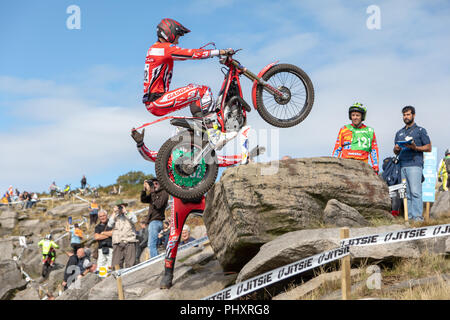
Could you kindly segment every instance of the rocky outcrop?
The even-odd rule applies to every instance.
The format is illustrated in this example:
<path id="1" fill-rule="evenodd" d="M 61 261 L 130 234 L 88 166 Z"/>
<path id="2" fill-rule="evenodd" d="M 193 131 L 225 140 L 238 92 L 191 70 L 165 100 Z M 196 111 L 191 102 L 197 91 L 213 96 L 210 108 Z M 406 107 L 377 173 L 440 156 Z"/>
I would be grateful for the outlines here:
<path id="1" fill-rule="evenodd" d="M 5 231 L 2 233 L 7 233 L 14 229 L 17 224 L 18 220 L 18 216 L 17 212 L 10 209 L 3 211 L 0 216 L 0 229 L 4 229 L 1 231 Z"/>
<path id="2" fill-rule="evenodd" d="M 433 204 L 430 211 L 430 217 L 434 218 L 449 217 L 450 215 L 450 192 L 448 191 L 441 191 L 436 194 L 436 200 Z"/>
<path id="3" fill-rule="evenodd" d="M 5 239 L 0 239 L 0 247 L 1 259 L 12 259 L 13 253 L 13 240 L 12 238 L 9 238 Z"/>
<path id="4" fill-rule="evenodd" d="M 77 216 L 84 214 L 88 214 L 90 212 L 88 211 L 89 203 L 84 202 L 82 203 L 70 203 L 59 205 L 52 209 L 47 211 L 47 214 L 54 216 L 60 217 Z"/>
<path id="5" fill-rule="evenodd" d="M 291 159 L 264 164 L 256 163 L 226 169 L 221 178 L 208 193 L 204 216 L 204 220 L 213 249 L 225 270 L 237 271 L 257 253 L 260 246 L 285 233 L 314 227 L 324 222 L 324 210 L 329 200 L 334 199 L 354 208 L 366 219 L 374 217 L 390 217 L 390 201 L 387 184 L 377 176 L 369 165 L 360 161 L 327 157 L 318 158 Z"/>
<path id="6" fill-rule="evenodd" d="M 328 200 L 328 202 L 324 210 L 324 222 L 328 225 L 333 225 L 339 227 L 349 227 L 368 226 L 369 222 L 355 209 L 349 206 L 334 199 Z"/>
<path id="7" fill-rule="evenodd" d="M 271 270 L 340 246 L 340 228 L 328 228 L 326 229 L 302 230 L 288 233 L 262 246 L 257 254 L 241 269 L 236 282 L 240 282 L 244 280 Z M 356 246 L 350 247 L 350 251 L 353 261 L 358 261 L 363 259 L 376 260 L 388 260 L 394 258 L 417 258 L 424 252 L 445 253 L 446 249 L 445 240 L 445 236 L 440 238 L 428 239 L 376 245 L 364 246 Z M 406 228 L 401 225 L 389 225 L 391 226 L 356 228 L 350 229 L 350 237 L 377 234 L 401 230 Z"/>
<path id="8" fill-rule="evenodd" d="M 13 290 L 22 289 L 26 286 L 26 282 L 23 278 L 21 273 L 15 262 L 11 259 L 12 260 L 0 260 L 0 299 L 5 299 L 15 291 Z"/>

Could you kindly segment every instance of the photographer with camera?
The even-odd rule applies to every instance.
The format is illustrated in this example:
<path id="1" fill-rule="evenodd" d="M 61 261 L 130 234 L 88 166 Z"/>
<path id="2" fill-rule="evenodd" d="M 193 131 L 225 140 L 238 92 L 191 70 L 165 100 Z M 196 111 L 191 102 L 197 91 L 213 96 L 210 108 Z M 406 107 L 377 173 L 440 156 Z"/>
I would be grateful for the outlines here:
<path id="1" fill-rule="evenodd" d="M 165 190 L 161 188 L 157 179 L 155 178 L 148 180 L 144 181 L 144 188 L 141 193 L 141 203 L 149 203 L 148 215 L 145 222 L 148 226 L 149 237 L 148 238 L 148 245 L 150 253 L 150 257 L 154 257 L 158 255 L 157 244 L 158 246 L 158 235 L 163 228 L 163 222 L 165 219 L 165 210 L 167 206 L 168 202 L 168 194 Z"/>
<path id="2" fill-rule="evenodd" d="M 110 272 L 112 265 L 112 253 L 113 249 L 112 240 L 112 228 L 107 226 L 108 222 L 107 210 L 101 209 L 98 214 L 98 217 L 100 221 L 95 227 L 94 239 L 98 241 L 98 257 L 97 262 L 99 271 L 101 267 L 105 267 Z"/>
<path id="3" fill-rule="evenodd" d="M 122 268 L 130 267 L 135 264 L 136 254 L 136 243 L 137 241 L 136 236 L 135 223 L 137 223 L 137 219 L 135 213 L 128 213 L 125 208 L 128 204 L 122 200 L 118 200 L 115 204 L 112 215 L 107 224 L 108 227 L 112 228 L 112 241 L 113 247 L 112 262 L 112 266 L 118 265 Z"/>

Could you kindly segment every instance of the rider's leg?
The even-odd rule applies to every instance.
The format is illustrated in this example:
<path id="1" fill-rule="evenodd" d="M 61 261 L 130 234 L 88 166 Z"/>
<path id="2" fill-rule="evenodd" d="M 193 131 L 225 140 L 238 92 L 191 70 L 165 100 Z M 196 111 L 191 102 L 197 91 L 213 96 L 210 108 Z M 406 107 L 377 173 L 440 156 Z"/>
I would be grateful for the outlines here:
<path id="1" fill-rule="evenodd" d="M 188 86 L 167 92 L 155 100 L 145 105 L 148 111 L 157 116 L 162 116 L 190 105 L 193 116 L 205 118 L 211 123 L 207 133 L 212 147 L 217 150 L 221 149 L 225 143 L 237 136 L 237 132 L 226 133 L 219 131 L 219 124 L 215 116 L 215 106 L 210 88 L 206 86 L 202 86 L 193 84 L 189 84 Z"/>
<path id="2" fill-rule="evenodd" d="M 200 211 L 204 210 L 205 203 L 205 199 L 203 198 L 197 203 L 183 203 L 179 198 L 174 198 L 172 206 L 171 215 L 170 236 L 166 247 L 165 266 L 165 273 L 160 285 L 160 289 L 169 289 L 172 285 L 173 274 L 175 261 L 183 227 L 188 216 L 193 210 Z"/>

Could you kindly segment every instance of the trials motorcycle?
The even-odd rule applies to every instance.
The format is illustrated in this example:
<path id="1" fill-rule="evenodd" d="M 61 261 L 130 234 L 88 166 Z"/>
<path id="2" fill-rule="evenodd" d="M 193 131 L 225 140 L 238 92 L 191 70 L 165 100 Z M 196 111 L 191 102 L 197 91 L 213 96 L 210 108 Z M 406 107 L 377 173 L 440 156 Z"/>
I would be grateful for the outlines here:
<path id="1" fill-rule="evenodd" d="M 268 65 L 256 75 L 242 65 L 233 56 L 242 49 L 238 49 L 220 57 L 219 61 L 223 66 L 224 80 L 218 96 L 216 104 L 217 112 L 211 116 L 216 117 L 221 132 L 239 131 L 246 125 L 247 115 L 252 109 L 243 98 L 240 81 L 240 77 L 244 76 L 253 82 L 252 93 L 252 104 L 262 118 L 268 123 L 276 127 L 283 128 L 293 127 L 303 121 L 309 114 L 312 108 L 314 100 L 314 88 L 308 75 L 300 68 L 291 64 L 277 64 L 278 61 Z M 155 163 L 156 176 L 162 187 L 172 196 L 188 201 L 199 199 L 212 187 L 218 174 L 218 164 L 216 152 L 208 142 L 207 129 L 211 117 L 207 116 L 203 118 L 189 117 L 165 117 L 171 119 L 170 123 L 183 130 L 165 142 L 159 150 Z"/>

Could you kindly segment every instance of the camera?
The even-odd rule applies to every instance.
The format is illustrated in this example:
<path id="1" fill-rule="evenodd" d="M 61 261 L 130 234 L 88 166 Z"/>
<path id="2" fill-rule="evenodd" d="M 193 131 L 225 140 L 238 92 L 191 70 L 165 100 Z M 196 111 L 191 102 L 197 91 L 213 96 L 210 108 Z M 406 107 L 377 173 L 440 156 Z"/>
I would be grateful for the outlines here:
<path id="1" fill-rule="evenodd" d="M 144 181 L 148 183 L 150 187 L 153 187 L 154 186 L 153 181 L 154 180 L 146 180 Z"/>
<path id="2" fill-rule="evenodd" d="M 123 212 L 124 206 L 122 205 L 118 205 L 118 212 L 119 214 L 123 214 Z"/>

